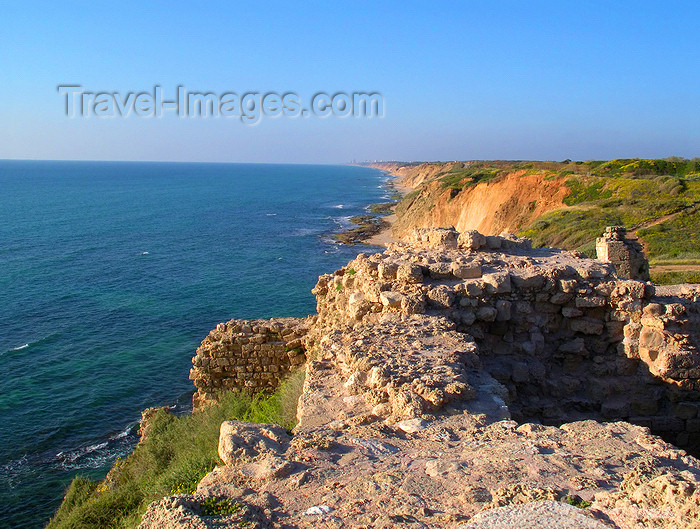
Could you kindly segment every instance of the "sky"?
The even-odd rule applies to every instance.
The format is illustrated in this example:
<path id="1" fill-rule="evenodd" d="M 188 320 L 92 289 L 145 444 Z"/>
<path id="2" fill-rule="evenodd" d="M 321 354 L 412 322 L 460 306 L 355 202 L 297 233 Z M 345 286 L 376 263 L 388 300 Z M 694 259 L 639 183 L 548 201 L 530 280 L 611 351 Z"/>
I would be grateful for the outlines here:
<path id="1" fill-rule="evenodd" d="M 323 2 L 169 2 L 0 2 L 0 158 L 300 163 L 341 163 L 370 160 L 422 161 L 483 159 L 580 160 L 632 157 L 700 156 L 700 4 L 694 1 L 587 1 Z M 363 117 L 331 115 L 261 115 L 261 102 L 252 101 L 260 116 L 256 123 L 246 123 L 233 112 L 224 117 L 178 116 L 175 110 L 164 110 L 161 116 L 118 115 L 97 117 L 90 99 L 70 117 L 66 115 L 66 95 L 56 87 L 76 84 L 83 92 L 105 93 L 126 105 L 138 94 L 160 86 L 164 99 L 175 99 L 178 85 L 189 92 L 212 92 L 220 103 L 223 94 L 297 94 L 300 108 L 310 109 L 313 94 L 380 93 L 382 116 Z M 336 112 L 343 114 L 342 96 Z M 111 109 L 102 101 L 103 115 Z"/>

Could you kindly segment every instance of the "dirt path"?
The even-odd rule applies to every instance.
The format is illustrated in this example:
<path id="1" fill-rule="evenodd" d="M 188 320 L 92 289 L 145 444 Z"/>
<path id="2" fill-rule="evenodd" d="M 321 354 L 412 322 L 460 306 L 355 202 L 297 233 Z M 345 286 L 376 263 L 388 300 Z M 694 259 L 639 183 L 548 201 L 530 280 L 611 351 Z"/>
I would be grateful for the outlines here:
<path id="1" fill-rule="evenodd" d="M 684 212 L 700 204 L 700 201 L 688 205 L 676 212 L 662 216 L 640 224 L 628 232 L 628 237 L 637 239 L 642 246 L 645 256 L 649 253 L 648 243 L 641 238 L 639 236 L 637 232 L 642 229 L 648 228 L 662 223 L 672 219 Z M 653 267 L 657 270 L 661 270 L 661 267 Z"/>

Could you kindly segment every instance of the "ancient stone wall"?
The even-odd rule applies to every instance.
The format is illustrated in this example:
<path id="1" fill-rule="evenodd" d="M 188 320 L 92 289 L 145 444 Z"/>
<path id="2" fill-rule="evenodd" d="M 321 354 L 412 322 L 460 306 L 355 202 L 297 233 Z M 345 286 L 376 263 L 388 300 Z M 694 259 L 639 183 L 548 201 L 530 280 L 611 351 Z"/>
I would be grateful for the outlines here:
<path id="1" fill-rule="evenodd" d="M 628 279 L 649 280 L 649 269 L 648 262 L 643 253 L 641 245 L 637 242 L 626 238 L 626 228 L 619 226 L 609 226 L 606 230 L 602 237 L 597 238 L 596 243 L 596 250 L 597 258 L 604 261 L 612 263 L 618 277 Z"/>
<path id="2" fill-rule="evenodd" d="M 626 420 L 649 427 L 683 447 L 698 441 L 700 398 L 700 365 L 695 334 L 698 306 L 690 294 L 682 298 L 657 297 L 653 284 L 618 278 L 611 264 L 589 259 L 578 253 L 547 249 L 532 250 L 529 241 L 511 237 L 485 237 L 476 232 L 459 233 L 448 229 L 418 230 L 410 242 L 392 245 L 384 254 L 360 255 L 340 271 L 320 277 L 317 288 L 318 327 L 334 328 L 379 322 L 386 313 L 442 315 L 455 323 L 457 330 L 475 337 L 483 367 L 509 390 L 509 408 L 516 420 L 539 420 L 553 424 L 582 419 Z"/>
<path id="3" fill-rule="evenodd" d="M 418 229 L 407 242 L 393 244 L 383 254 L 359 255 L 344 268 L 320 277 L 316 289 L 318 316 L 309 319 L 235 320 L 220 325 L 203 341 L 193 360 L 192 378 L 197 388 L 193 401 L 196 408 L 215 399 L 216 392 L 225 389 L 255 392 L 273 390 L 293 366 L 304 363 L 306 344 L 318 342 L 330 332 L 345 332 L 361 323 L 366 328 L 389 316 L 442 316 L 478 345 L 478 358 L 485 371 L 508 390 L 508 410 L 516 420 L 537 420 L 552 424 L 584 419 L 623 420 L 646 426 L 680 446 L 700 445 L 700 314 L 699 291 L 690 287 L 683 292 L 639 281 L 620 279 L 611 263 L 586 258 L 583 254 L 553 249 L 532 249 L 529 240 L 510 236 L 484 236 L 474 231 L 459 233 L 452 229 Z M 417 345 L 416 355 L 430 354 Z"/>
<path id="4" fill-rule="evenodd" d="M 196 391 L 193 397 L 193 406 L 195 410 L 216 401 L 217 393 L 223 390 L 243 391 L 251 394 L 273 391 L 294 367 L 306 362 L 304 339 L 308 331 L 309 319 L 287 318 L 275 318 L 270 320 L 232 320 L 217 325 L 202 342 L 192 360 L 193 366 L 190 372 L 190 378 L 194 383 Z"/>

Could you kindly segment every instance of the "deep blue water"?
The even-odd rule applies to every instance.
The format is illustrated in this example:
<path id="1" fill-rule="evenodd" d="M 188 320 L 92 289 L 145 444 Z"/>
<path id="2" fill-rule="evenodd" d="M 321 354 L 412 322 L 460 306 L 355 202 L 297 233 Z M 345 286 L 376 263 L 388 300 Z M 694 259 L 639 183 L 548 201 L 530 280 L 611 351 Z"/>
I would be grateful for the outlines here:
<path id="1" fill-rule="evenodd" d="M 67 484 L 77 472 L 102 478 L 115 458 L 127 454 L 135 441 L 135 425 L 143 408 L 156 405 L 188 406 L 193 387 L 187 376 L 196 346 L 217 323 L 235 317 L 302 316 L 313 312 L 316 304 L 310 292 L 318 275 L 334 270 L 367 248 L 338 246 L 331 237 L 353 215 L 362 214 L 368 204 L 385 199 L 384 176 L 376 170 L 359 167 L 288 165 L 0 161 L 0 527 L 42 527 L 59 504 Z"/>

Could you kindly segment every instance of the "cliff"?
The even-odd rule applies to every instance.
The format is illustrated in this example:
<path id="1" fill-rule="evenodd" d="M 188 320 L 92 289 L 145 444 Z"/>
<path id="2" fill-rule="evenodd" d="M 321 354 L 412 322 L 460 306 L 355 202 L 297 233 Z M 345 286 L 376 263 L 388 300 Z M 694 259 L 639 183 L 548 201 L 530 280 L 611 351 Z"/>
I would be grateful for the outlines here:
<path id="1" fill-rule="evenodd" d="M 576 249 L 595 256 L 595 238 L 609 225 L 626 226 L 631 238 L 638 238 L 652 264 L 652 278 L 659 282 L 700 282 L 700 255 L 696 241 L 700 234 L 700 161 L 670 158 L 657 160 L 625 159 L 606 161 L 570 162 L 480 161 L 408 164 L 388 163 L 370 164 L 396 176 L 398 184 L 407 194 L 397 206 L 393 234 L 399 240 L 417 228 L 453 226 L 460 231 L 475 229 L 490 235 L 509 232 L 532 238 L 535 246 Z"/>
<path id="2" fill-rule="evenodd" d="M 222 463 L 199 482 L 195 493 L 168 497 L 152 503 L 142 520 L 141 528 L 170 527 L 434 527 L 475 528 L 535 524 L 560 527 L 697 527 L 700 522 L 700 462 L 667 440 L 697 452 L 700 400 L 699 308 L 700 290 L 691 287 L 658 289 L 650 283 L 617 278 L 611 265 L 567 251 L 531 248 L 530 241 L 512 236 L 484 236 L 474 231 L 419 230 L 381 254 L 361 255 L 334 273 L 321 276 L 315 288 L 318 316 L 304 322 L 307 334 L 297 339 L 306 358 L 304 387 L 298 402 L 297 425 L 291 433 L 275 426 L 228 420 L 221 425 L 218 450 Z M 196 380 L 215 368 L 221 387 L 240 385 L 247 372 L 252 381 L 271 378 L 255 376 L 289 364 L 278 339 L 301 329 L 299 320 L 266 324 L 229 321 L 206 339 L 193 361 Z M 242 357 L 242 342 L 256 344 Z M 227 506 L 212 517 L 211 504 Z M 219 370 L 240 362 L 247 369 Z"/>
<path id="3" fill-rule="evenodd" d="M 450 162 L 446 163 L 428 163 L 404 165 L 397 163 L 383 163 L 371 164 L 372 167 L 384 170 L 397 177 L 398 186 L 409 193 L 396 209 L 397 219 L 392 228 L 392 235 L 402 239 L 415 229 L 439 226 L 452 226 L 460 231 L 474 229 L 491 236 L 503 232 L 517 232 L 532 221 L 547 212 L 563 206 L 563 199 L 569 192 L 562 177 L 557 178 L 552 171 L 534 171 L 527 169 L 517 169 L 518 165 L 506 162 Z"/>

